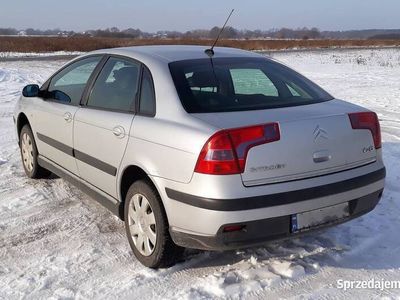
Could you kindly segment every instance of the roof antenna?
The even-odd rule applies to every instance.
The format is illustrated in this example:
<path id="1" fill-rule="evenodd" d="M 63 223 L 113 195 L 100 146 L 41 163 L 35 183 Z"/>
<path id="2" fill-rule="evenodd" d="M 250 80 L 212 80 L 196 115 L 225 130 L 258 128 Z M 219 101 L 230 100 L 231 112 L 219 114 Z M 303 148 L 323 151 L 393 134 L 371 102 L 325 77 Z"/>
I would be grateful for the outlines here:
<path id="1" fill-rule="evenodd" d="M 211 48 L 205 50 L 205 52 L 210 58 L 214 56 L 214 51 L 213 49 L 218 41 L 221 34 L 225 28 L 225 27 L 227 23 L 234 11 L 234 9 L 232 9 L 225 22 L 218 34 Z"/>

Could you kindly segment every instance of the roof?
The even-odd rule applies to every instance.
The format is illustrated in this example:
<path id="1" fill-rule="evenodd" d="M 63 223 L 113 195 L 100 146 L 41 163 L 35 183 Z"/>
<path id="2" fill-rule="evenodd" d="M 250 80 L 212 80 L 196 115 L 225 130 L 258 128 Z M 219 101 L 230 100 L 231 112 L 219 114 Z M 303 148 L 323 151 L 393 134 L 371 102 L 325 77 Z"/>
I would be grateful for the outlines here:
<path id="1" fill-rule="evenodd" d="M 153 60 L 157 60 L 165 62 L 170 62 L 182 60 L 192 59 L 207 58 L 208 56 L 204 51 L 211 46 L 200 46 L 178 45 L 158 45 L 156 46 L 139 46 L 116 48 L 94 51 L 99 52 L 113 54 L 117 54 L 134 57 L 139 55 L 142 57 L 146 57 Z M 259 55 L 253 52 L 243 50 L 234 48 L 220 47 L 214 47 L 214 57 L 259 57 Z"/>

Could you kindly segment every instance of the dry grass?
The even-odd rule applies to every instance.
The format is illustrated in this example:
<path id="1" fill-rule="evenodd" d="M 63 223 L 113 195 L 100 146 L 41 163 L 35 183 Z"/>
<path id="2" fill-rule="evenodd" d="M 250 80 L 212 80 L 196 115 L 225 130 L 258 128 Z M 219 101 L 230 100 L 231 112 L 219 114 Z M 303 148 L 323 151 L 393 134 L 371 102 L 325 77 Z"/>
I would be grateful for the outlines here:
<path id="1" fill-rule="evenodd" d="M 0 52 L 41 52 L 64 51 L 89 51 L 97 49 L 141 45 L 170 44 L 205 45 L 213 44 L 211 40 L 203 39 L 134 39 L 112 38 L 71 37 L 3 37 L 0 37 Z M 400 40 L 220 40 L 218 44 L 220 46 L 234 47 L 249 50 L 279 50 L 299 48 L 308 48 L 359 47 L 400 46 Z"/>

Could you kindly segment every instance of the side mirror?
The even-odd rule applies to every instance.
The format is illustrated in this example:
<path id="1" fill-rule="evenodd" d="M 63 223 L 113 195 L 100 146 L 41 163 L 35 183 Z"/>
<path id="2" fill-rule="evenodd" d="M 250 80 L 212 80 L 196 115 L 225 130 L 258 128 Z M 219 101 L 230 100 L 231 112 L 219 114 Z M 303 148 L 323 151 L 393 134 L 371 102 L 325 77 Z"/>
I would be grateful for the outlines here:
<path id="1" fill-rule="evenodd" d="M 37 84 L 32 84 L 24 87 L 22 93 L 24 97 L 38 97 L 39 95 L 40 88 L 39 87 Z"/>

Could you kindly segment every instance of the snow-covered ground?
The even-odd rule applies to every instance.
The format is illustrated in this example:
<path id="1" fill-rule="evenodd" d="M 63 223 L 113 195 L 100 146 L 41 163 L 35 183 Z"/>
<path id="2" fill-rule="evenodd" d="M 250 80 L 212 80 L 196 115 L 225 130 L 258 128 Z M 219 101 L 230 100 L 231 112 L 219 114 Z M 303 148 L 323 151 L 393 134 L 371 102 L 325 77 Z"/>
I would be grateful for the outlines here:
<path id="1" fill-rule="evenodd" d="M 387 182 L 383 200 L 373 212 L 361 218 L 328 230 L 292 240 L 268 243 L 263 247 L 238 251 L 220 252 L 187 251 L 182 262 L 171 268 L 156 271 L 145 268 L 134 259 L 125 236 L 123 224 L 98 204 L 62 179 L 30 180 L 24 176 L 14 133 L 12 118 L 13 106 L 24 84 L 42 82 L 65 61 L 39 60 L 0 62 L 0 299 L 37 298 L 67 299 L 74 298 L 119 298 L 162 299 L 179 298 L 186 299 L 226 297 L 256 299 L 296 298 L 303 299 L 351 298 L 368 299 L 379 297 L 400 299 L 400 289 L 353 289 L 344 291 L 337 288 L 337 280 L 400 280 L 400 49 L 347 50 L 276 53 L 273 56 L 307 75 L 337 97 L 368 107 L 379 113 L 383 135 L 383 149 L 387 172 Z"/>

